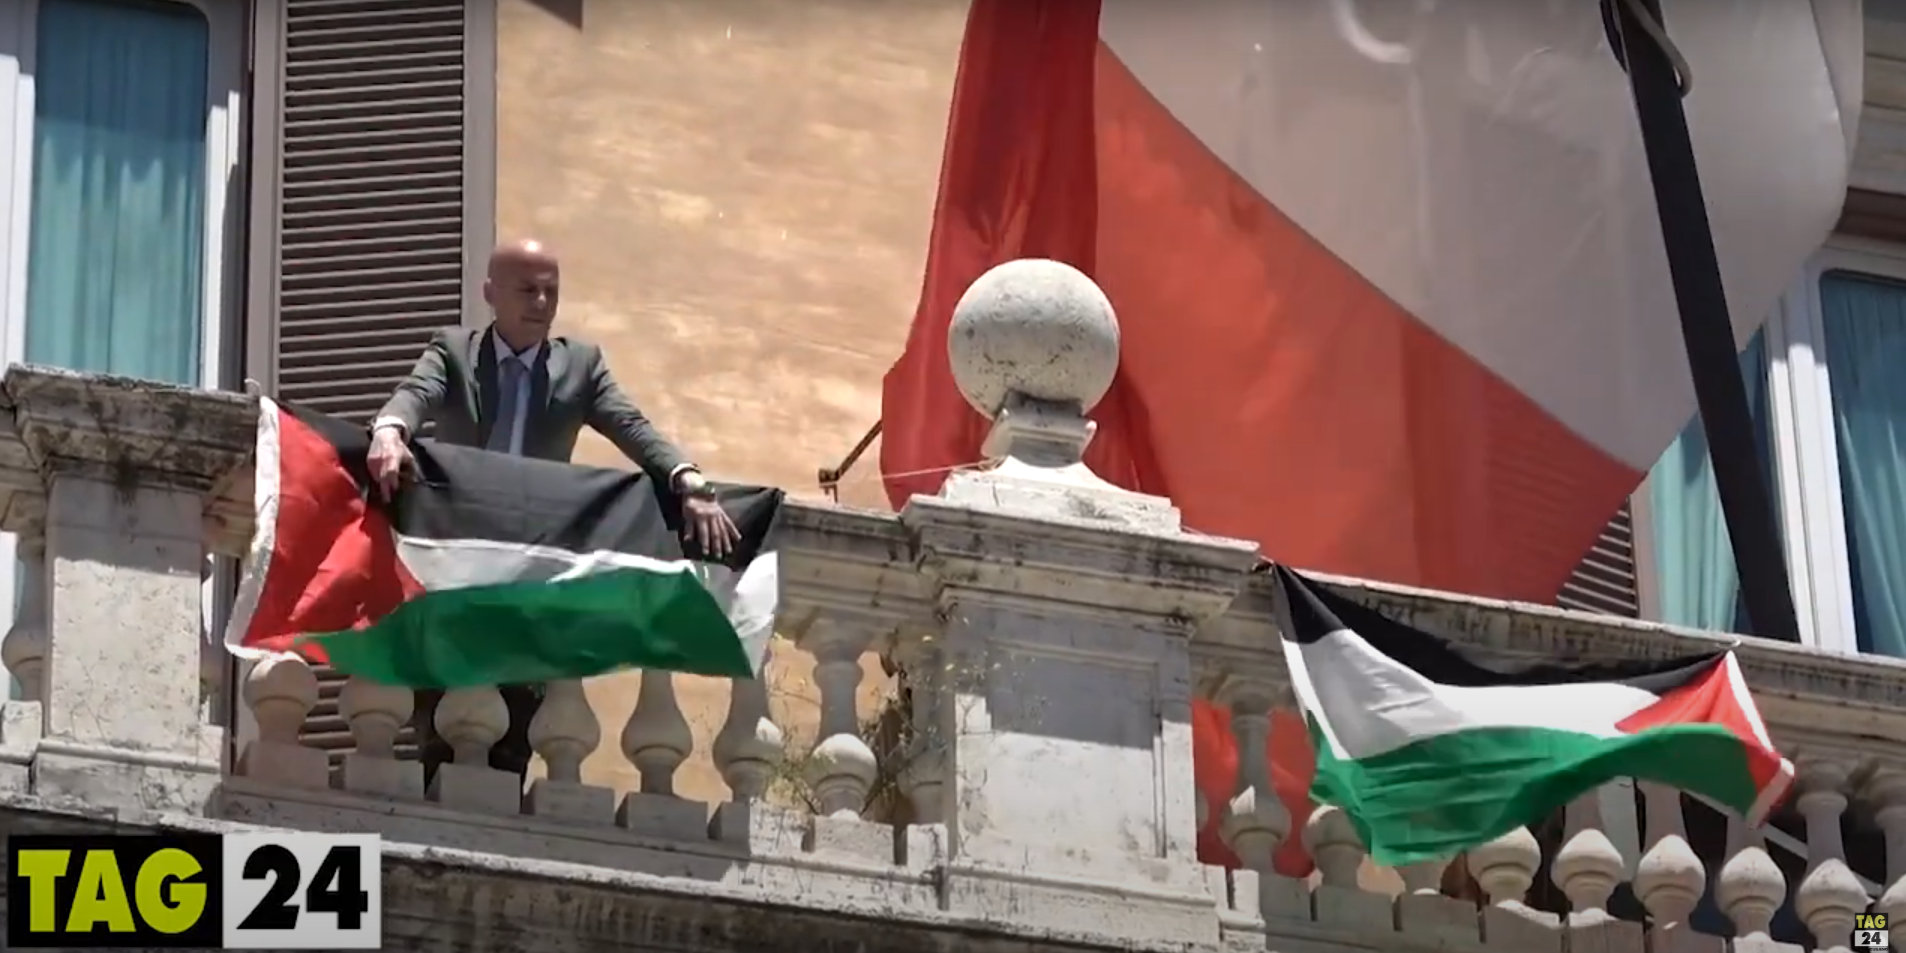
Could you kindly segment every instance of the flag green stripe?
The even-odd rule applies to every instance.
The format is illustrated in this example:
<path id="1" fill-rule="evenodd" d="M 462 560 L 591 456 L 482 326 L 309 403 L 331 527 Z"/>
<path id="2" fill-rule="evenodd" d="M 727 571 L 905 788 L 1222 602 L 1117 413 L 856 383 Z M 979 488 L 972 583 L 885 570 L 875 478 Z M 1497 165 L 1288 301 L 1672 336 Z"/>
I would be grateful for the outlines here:
<path id="1" fill-rule="evenodd" d="M 1339 806 L 1353 819 L 1375 863 L 1393 866 L 1450 857 L 1522 826 L 1534 826 L 1564 805 L 1610 781 L 1626 777 L 1653 781 L 1698 794 L 1745 813 L 1753 806 L 1757 793 L 1742 740 L 1721 725 L 1675 725 L 1614 737 L 1546 728 L 1506 727 L 1482 728 L 1430 737 L 1378 755 L 1355 760 L 1338 758 L 1321 736 L 1314 717 L 1309 721 L 1318 761 L 1311 794 L 1317 802 Z"/>
<path id="2" fill-rule="evenodd" d="M 420 688 L 456 688 L 586 677 L 636 667 L 720 677 L 754 678 L 752 661 L 722 605 L 694 573 L 628 567 L 561 580 L 514 582 L 427 591 L 365 629 L 306 636 L 323 648 L 335 670 L 386 684 Z"/>

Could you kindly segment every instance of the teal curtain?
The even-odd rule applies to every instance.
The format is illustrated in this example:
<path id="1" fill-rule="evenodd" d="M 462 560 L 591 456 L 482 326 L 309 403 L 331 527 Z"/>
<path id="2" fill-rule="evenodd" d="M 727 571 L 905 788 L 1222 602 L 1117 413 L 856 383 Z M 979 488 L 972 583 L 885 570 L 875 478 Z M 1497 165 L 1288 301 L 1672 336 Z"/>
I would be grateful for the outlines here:
<path id="1" fill-rule="evenodd" d="M 208 25 L 194 5 L 162 0 L 41 0 L 38 17 L 25 355 L 30 362 L 199 385 L 203 306 L 208 46 Z"/>
<path id="2" fill-rule="evenodd" d="M 1906 658 L 1906 285 L 1836 271 L 1823 276 L 1820 290 L 1843 504 L 1859 650 Z"/>
<path id="3" fill-rule="evenodd" d="M 1649 472 L 1649 500 L 1652 513 L 1653 549 L 1662 621 L 1710 630 L 1748 632 L 1748 625 L 1726 523 L 1722 513 L 1704 430 L 1697 416 Z M 1756 430 L 1763 476 L 1770 491 L 1775 487 L 1770 448 L 1766 349 L 1763 335 L 1757 332 L 1741 355 L 1742 373 Z"/>
<path id="4" fill-rule="evenodd" d="M 37 20 L 31 214 L 28 243 L 25 358 L 30 362 L 186 384 L 200 384 L 203 324 L 208 54 L 209 28 L 196 6 L 160 0 L 41 0 Z M 8 678 L 11 697 L 18 697 L 18 681 Z"/>

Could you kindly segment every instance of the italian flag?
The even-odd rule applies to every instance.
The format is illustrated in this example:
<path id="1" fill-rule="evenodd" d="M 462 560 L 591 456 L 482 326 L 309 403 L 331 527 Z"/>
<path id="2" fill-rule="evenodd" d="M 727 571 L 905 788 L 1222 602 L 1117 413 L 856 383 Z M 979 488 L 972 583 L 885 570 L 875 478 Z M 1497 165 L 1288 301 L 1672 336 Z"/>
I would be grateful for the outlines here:
<path id="1" fill-rule="evenodd" d="M 255 531 L 226 642 L 241 657 L 295 652 L 345 673 L 399 686 L 446 688 L 578 678 L 634 667 L 731 677 L 755 677 L 772 630 L 778 592 L 775 557 L 763 548 L 783 495 L 773 488 L 723 486 L 718 496 L 743 536 L 734 554 L 718 562 L 683 549 L 678 501 L 643 473 L 576 466 L 415 440 L 419 476 L 386 505 L 370 487 L 365 464 L 369 434 L 360 426 L 261 398 L 256 448 Z"/>
<path id="2" fill-rule="evenodd" d="M 1669 660 L 1602 663 L 1547 661 L 1512 667 L 1474 659 L 1463 648 L 1396 622 L 1278 567 L 1284 657 L 1317 754 L 1311 793 L 1318 802 L 1339 806 L 1353 820 L 1377 863 L 1396 865 L 1452 856 L 1524 825 L 1536 824 L 1564 805 L 1609 781 L 1625 777 L 1657 782 L 1706 797 L 1757 824 L 1782 800 L 1793 780 L 1793 766 L 1774 749 L 1731 650 Z"/>

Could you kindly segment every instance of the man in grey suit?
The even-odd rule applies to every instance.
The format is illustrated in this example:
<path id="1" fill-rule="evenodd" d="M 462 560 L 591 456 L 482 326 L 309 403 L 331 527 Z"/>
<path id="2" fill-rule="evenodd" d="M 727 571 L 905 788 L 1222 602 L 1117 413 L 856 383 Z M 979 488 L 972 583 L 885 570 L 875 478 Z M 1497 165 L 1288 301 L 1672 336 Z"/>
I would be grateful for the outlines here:
<path id="1" fill-rule="evenodd" d="M 569 461 L 582 426 L 597 430 L 654 479 L 674 489 L 682 497 L 684 533 L 712 555 L 723 555 L 738 539 L 737 529 L 717 503 L 699 469 L 656 429 L 615 382 L 598 347 L 550 335 L 559 299 L 560 271 L 558 259 L 538 242 L 526 241 L 499 247 L 492 255 L 483 291 L 495 321 L 484 330 L 449 329 L 439 332 L 375 419 L 368 461 L 369 472 L 387 498 L 411 472 L 414 463 L 407 442 L 428 420 L 436 423 L 435 440 L 547 460 Z M 532 756 L 526 728 L 540 702 L 539 686 L 500 686 L 512 716 L 509 732 L 489 752 L 492 767 L 522 773 Z M 450 757 L 449 747 L 436 734 L 432 717 L 441 691 L 419 691 L 414 721 L 422 746 L 426 778 Z"/>

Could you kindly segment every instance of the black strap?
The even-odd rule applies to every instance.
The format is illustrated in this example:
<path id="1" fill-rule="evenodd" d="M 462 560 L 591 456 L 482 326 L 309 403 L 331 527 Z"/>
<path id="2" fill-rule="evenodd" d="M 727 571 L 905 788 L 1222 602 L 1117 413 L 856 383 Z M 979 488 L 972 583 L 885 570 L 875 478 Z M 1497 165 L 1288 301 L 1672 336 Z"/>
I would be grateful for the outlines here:
<path id="1" fill-rule="evenodd" d="M 1774 509 L 1762 473 L 1755 431 L 1741 374 L 1735 340 L 1681 96 L 1681 86 L 1668 51 L 1649 36 L 1640 14 L 1664 25 L 1658 0 L 1602 0 L 1604 21 L 1615 23 L 1615 48 L 1629 76 L 1656 201 L 1699 413 L 1705 430 L 1724 518 L 1728 529 L 1752 634 L 1798 643 L 1798 623 Z"/>

